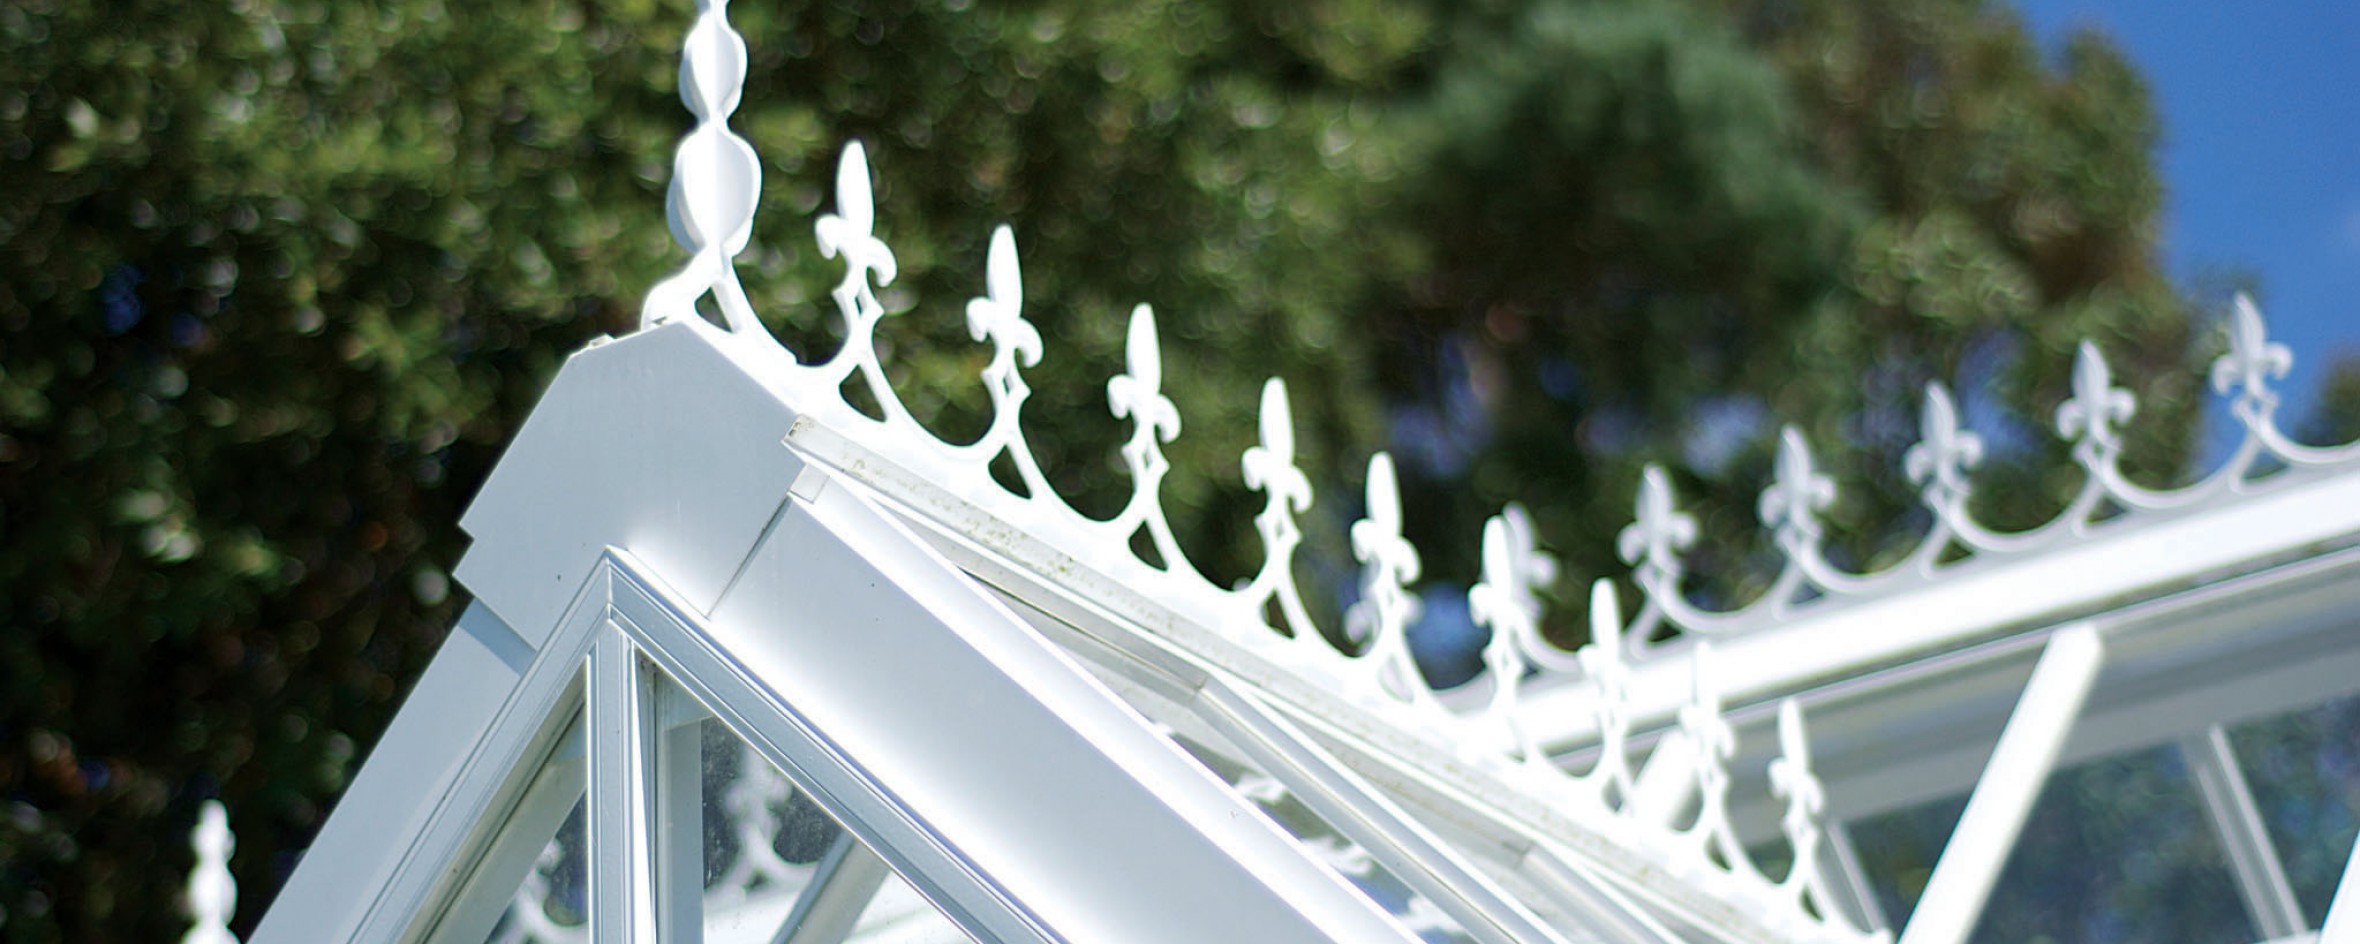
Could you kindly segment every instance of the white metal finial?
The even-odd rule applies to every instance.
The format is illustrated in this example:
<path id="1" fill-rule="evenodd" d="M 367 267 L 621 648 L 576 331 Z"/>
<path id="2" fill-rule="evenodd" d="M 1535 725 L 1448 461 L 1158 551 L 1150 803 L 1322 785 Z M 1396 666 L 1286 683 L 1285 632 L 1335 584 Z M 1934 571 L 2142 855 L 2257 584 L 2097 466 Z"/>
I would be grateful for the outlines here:
<path id="1" fill-rule="evenodd" d="M 1782 754 L 1771 762 L 1768 772 L 1773 795 L 1788 801 L 1781 825 L 1793 851 L 1793 865 L 1784 884 L 1798 889 L 1817 866 L 1815 859 L 1820 835 L 1819 818 L 1825 802 L 1823 789 L 1813 770 L 1801 706 L 1795 699 L 1787 698 L 1779 704 L 1778 727 Z"/>
<path id="2" fill-rule="evenodd" d="M 1536 612 L 1525 607 L 1516 590 L 1530 579 L 1519 559 L 1505 514 L 1487 520 L 1482 541 L 1482 579 L 1469 593 L 1470 619 L 1477 625 L 1489 628 L 1491 635 L 1481 654 L 1493 681 L 1493 693 L 1485 713 L 1491 723 L 1505 728 L 1515 757 L 1527 763 L 1545 762 L 1546 757 L 1519 718 L 1521 684 L 1527 668 L 1523 635 L 1535 633 Z"/>
<path id="3" fill-rule="evenodd" d="M 2258 423 L 2275 409 L 2278 397 L 2269 387 L 2270 381 L 2284 378 L 2293 366 L 2293 355 L 2286 346 L 2269 340 L 2261 313 L 2249 295 L 2240 293 L 2235 296 L 2228 331 L 2230 350 L 2211 364 L 2210 379 L 2216 394 L 2235 394 L 2234 408 L 2247 424 Z"/>
<path id="4" fill-rule="evenodd" d="M 1386 452 L 1372 455 L 1368 469 L 1365 518 L 1353 524 L 1348 532 L 1355 556 L 1363 565 L 1362 598 L 1346 611 L 1347 634 L 1370 640 L 1361 660 L 1373 670 L 1373 681 L 1381 694 L 1402 702 L 1431 704 L 1432 696 L 1407 648 L 1408 625 L 1418 617 L 1419 600 L 1408 590 L 1422 572 L 1418 553 L 1402 534 L 1401 508 L 1394 464 Z"/>
<path id="5" fill-rule="evenodd" d="M 2135 401 L 2130 391 L 2113 386 L 2109 369 L 2095 344 L 2086 340 L 2078 346 L 2072 380 L 2072 396 L 2058 407 L 2055 424 L 2061 435 L 2077 443 L 2077 454 L 2088 465 L 2110 464 L 2120 449 L 2119 425 L 2131 417 L 2135 409 Z"/>
<path id="6" fill-rule="evenodd" d="M 673 179 L 667 191 L 667 210 L 675 240 L 693 256 L 683 270 L 652 289 L 642 312 L 642 326 L 693 315 L 694 300 L 710 290 L 731 331 L 752 334 L 762 329 L 736 277 L 733 259 L 748 244 L 760 191 L 761 166 L 751 146 L 728 127 L 746 77 L 748 57 L 743 39 L 727 22 L 726 0 L 700 0 L 700 14 L 686 37 L 680 72 L 680 96 L 699 124 L 683 139 L 675 154 Z"/>
<path id="7" fill-rule="evenodd" d="M 1296 466 L 1293 423 L 1285 384 L 1275 377 L 1264 384 L 1259 406 L 1259 444 L 1248 448 L 1242 458 L 1243 479 L 1248 488 L 1265 493 L 1265 506 L 1253 519 L 1265 550 L 1264 564 L 1244 593 L 1257 606 L 1273 600 L 1279 608 L 1281 620 L 1301 658 L 1316 659 L 1334 654 L 1309 618 L 1292 572 L 1293 557 L 1303 537 L 1294 517 L 1309 510 L 1314 496 L 1307 476 Z"/>
<path id="8" fill-rule="evenodd" d="M 1782 546 L 1791 552 L 1818 545 L 1823 530 L 1816 514 L 1831 505 L 1836 493 L 1832 479 L 1816 470 L 1803 434 L 1798 427 L 1790 425 L 1783 427 L 1776 460 L 1774 483 L 1760 495 L 1759 511 L 1762 522 L 1775 528 Z"/>
<path id="9" fill-rule="evenodd" d="M 1678 721 L 1697 755 L 1696 771 L 1701 807 L 1695 831 L 1709 840 L 1715 831 L 1725 826 L 1725 803 L 1728 786 L 1727 762 L 1734 755 L 1735 743 L 1734 731 L 1722 714 L 1722 702 L 1718 684 L 1711 667 L 1711 645 L 1699 640 L 1691 652 L 1692 700 L 1678 711 Z"/>
<path id="10" fill-rule="evenodd" d="M 1126 356 L 1127 372 L 1109 379 L 1108 398 L 1114 417 L 1134 419 L 1142 436 L 1152 434 L 1157 442 L 1170 442 L 1180 432 L 1180 419 L 1176 406 L 1161 391 L 1161 355 L 1154 315 L 1150 306 L 1140 303 L 1132 312 L 1127 333 Z"/>
<path id="11" fill-rule="evenodd" d="M 217 800 L 209 800 L 201 808 L 198 824 L 189 835 L 197 857 L 185 887 L 186 902 L 194 925 L 181 939 L 181 944 L 239 944 L 227 925 L 235 913 L 236 883 L 229 869 L 229 859 L 235 847 L 235 838 L 229 826 L 225 807 Z"/>
<path id="12" fill-rule="evenodd" d="M 839 162 L 836 192 L 837 213 L 821 215 L 814 224 L 815 239 L 825 258 L 843 257 L 848 269 L 837 292 L 842 295 L 853 287 L 866 286 L 873 276 L 875 286 L 891 285 L 897 275 L 897 264 L 890 248 L 874 235 L 875 213 L 870 172 L 864 146 L 857 140 L 846 143 Z M 1012 263 L 1013 247 L 1011 242 L 1009 255 Z"/>
<path id="13" fill-rule="evenodd" d="M 1587 776 L 1602 799 L 1629 797 L 1631 785 L 1626 743 L 1630 725 L 1627 705 L 1630 670 L 1625 649 L 1619 599 L 1613 583 L 1602 578 L 1592 583 L 1589 614 L 1590 640 L 1576 653 L 1581 667 L 1594 692 L 1593 716 L 1600 734 L 1601 758 Z"/>
<path id="14" fill-rule="evenodd" d="M 1965 472 L 1982 462 L 1984 443 L 1978 434 L 1962 429 L 1953 400 L 1943 384 L 1928 383 L 1921 418 L 1921 440 L 1904 453 L 1905 472 L 1912 483 L 1920 485 L 1928 499 L 1939 504 L 1952 503 L 1966 495 L 1970 487 Z"/>
<path id="15" fill-rule="evenodd" d="M 1634 506 L 1635 520 L 1618 534 L 1618 550 L 1623 561 L 1634 565 L 1643 586 L 1676 579 L 1681 569 L 1679 554 L 1693 543 L 1697 535 L 1697 525 L 1693 517 L 1676 509 L 1668 476 L 1659 465 L 1650 464 L 1644 469 L 1640 489 Z"/>
<path id="16" fill-rule="evenodd" d="M 1180 434 L 1181 418 L 1176 406 L 1161 390 L 1162 369 L 1160 347 L 1152 307 L 1142 304 L 1135 306 L 1129 322 L 1126 349 L 1126 372 L 1109 379 L 1106 391 L 1112 415 L 1133 420 L 1133 433 L 1119 450 L 1133 481 L 1133 495 L 1117 520 L 1120 527 L 1145 528 L 1165 569 L 1176 568 L 1181 554 L 1160 501 L 1160 486 L 1170 466 L 1160 447 Z"/>

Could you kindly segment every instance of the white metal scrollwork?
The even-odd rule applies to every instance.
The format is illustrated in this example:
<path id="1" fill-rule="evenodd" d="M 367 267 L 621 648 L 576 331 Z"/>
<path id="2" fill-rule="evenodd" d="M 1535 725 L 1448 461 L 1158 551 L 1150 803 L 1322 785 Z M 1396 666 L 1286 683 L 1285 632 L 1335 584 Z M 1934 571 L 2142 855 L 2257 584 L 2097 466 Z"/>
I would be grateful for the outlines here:
<path id="1" fill-rule="evenodd" d="M 747 309 L 731 263 L 750 234 L 760 171 L 751 149 L 726 128 L 746 69 L 744 44 L 727 25 L 722 0 L 707 0 L 687 45 L 682 96 L 699 122 L 681 147 L 670 197 L 676 232 L 692 261 L 649 294 L 646 324 L 693 316 L 694 301 L 710 292 L 732 334 L 779 365 L 770 377 L 809 418 L 1077 562 L 1312 679 L 1342 684 L 1346 697 L 1455 753 L 1483 752 L 1485 761 L 1600 820 L 1620 818 L 1633 789 L 1626 690 L 1633 665 L 1672 654 L 1649 642 L 1675 631 L 1703 640 L 1752 633 L 1818 609 L 1928 583 L 1969 559 L 2023 555 L 2087 537 L 2105 516 L 2168 512 L 2255 486 L 2268 459 L 2296 471 L 2360 465 L 2360 443 L 2328 448 L 2295 443 L 2276 427 L 2274 390 L 2293 362 L 2285 346 L 2269 342 L 2259 310 L 2240 297 L 2230 323 L 2230 350 L 2211 367 L 2213 389 L 2231 398 L 2244 438 L 2224 467 L 2183 490 L 2147 490 L 2120 472 L 2121 432 L 2137 413 L 2132 393 L 2116 385 L 2098 347 L 2085 341 L 2075 353 L 2071 397 L 2056 410 L 2055 423 L 2087 481 L 2056 521 L 2022 532 L 1986 528 L 1968 510 L 1972 474 L 1987 451 L 1945 386 L 1927 386 L 1918 441 L 1901 459 L 1934 523 L 1914 550 L 1885 571 L 1850 572 L 1824 557 L 1824 515 L 1840 495 L 1795 427 L 1781 431 L 1772 482 L 1760 497 L 1759 514 L 1784 562 L 1762 597 L 1729 610 L 1709 610 L 1686 598 L 1683 556 L 1699 539 L 1697 520 L 1680 509 L 1668 474 L 1652 465 L 1641 476 L 1633 522 L 1617 539 L 1642 601 L 1626 626 L 1610 583 L 1593 586 L 1590 644 L 1568 654 L 1540 638 L 1540 589 L 1557 578 L 1521 510 L 1511 507 L 1485 525 L 1482 581 L 1469 595 L 1473 618 L 1492 635 L 1483 653 L 1490 696 L 1462 715 L 1443 706 L 1408 654 L 1418 617 L 1419 553 L 1405 540 L 1392 461 L 1380 453 L 1368 462 L 1366 514 L 1350 531 L 1362 567 L 1361 594 L 1340 632 L 1323 632 L 1309 616 L 1294 568 L 1314 490 L 1297 463 L 1294 423 L 1284 384 L 1272 378 L 1261 392 L 1258 442 L 1242 456 L 1243 484 L 1264 496 L 1253 522 L 1264 556 L 1254 576 L 1221 588 L 1198 572 L 1173 534 L 1159 495 L 1170 466 L 1162 451 L 1182 430 L 1180 411 L 1165 394 L 1155 314 L 1143 304 L 1131 312 L 1124 369 L 1106 384 L 1110 414 L 1133 425 L 1120 453 L 1133 494 L 1111 519 L 1083 516 L 1054 492 L 1025 439 L 1021 420 L 1030 392 L 1021 374 L 1048 355 L 1041 333 L 1024 317 L 1018 238 L 1007 226 L 993 230 L 984 264 L 984 293 L 965 308 L 970 337 L 991 347 L 979 377 L 991 400 L 991 422 L 974 443 L 948 443 L 913 419 L 887 381 L 874 333 L 885 313 L 875 291 L 897 277 L 895 255 L 880 235 L 867 152 L 858 142 L 845 146 L 835 181 L 835 208 L 814 226 L 819 249 L 846 267 L 832 294 L 845 343 L 822 358 L 787 351 Z M 1703 813 L 1688 833 L 1653 835 L 1637 824 L 1610 830 L 1681 873 L 1712 871 L 1803 937 L 1871 939 L 1871 932 L 1844 924 L 1815 885 L 1821 799 L 1796 707 L 1782 705 L 1773 791 L 1788 804 L 1783 824 L 1797 863 L 1779 883 L 1757 873 L 1727 830 L 1725 808 L 1732 735 L 1715 698 L 1706 645 L 1689 647 L 1697 696 L 1679 718 L 1704 759 L 1697 769 Z M 1591 687 L 1600 752 L 1593 768 L 1576 776 L 1552 764 L 1517 721 L 1523 693 L 1548 676 Z M 1018 489 L 1001 487 L 988 468 L 1004 454 L 1017 471 Z M 876 412 L 857 409 L 840 392 L 856 375 Z M 1154 560 L 1132 550 L 1144 532 Z"/>

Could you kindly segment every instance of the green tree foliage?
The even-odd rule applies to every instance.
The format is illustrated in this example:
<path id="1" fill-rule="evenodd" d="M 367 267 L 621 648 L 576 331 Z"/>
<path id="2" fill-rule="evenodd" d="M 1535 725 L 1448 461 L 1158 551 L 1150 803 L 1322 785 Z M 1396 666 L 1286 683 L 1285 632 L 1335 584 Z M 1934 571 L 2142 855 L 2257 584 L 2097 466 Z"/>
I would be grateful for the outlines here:
<path id="1" fill-rule="evenodd" d="M 2079 337 L 2095 337 L 2143 396 L 2135 454 L 2151 477 L 2175 475 L 2192 427 L 2189 310 L 2155 264 L 2154 118 L 2134 72 L 2100 40 L 2082 38 L 2051 63 L 1995 5 L 1967 0 L 1565 0 L 974 4 L 960 0 L 825 4 L 780 1 L 733 7 L 754 61 L 737 125 L 765 160 L 763 208 L 742 267 L 756 306 L 806 359 L 836 343 L 808 220 L 828 205 L 840 145 L 862 139 L 876 165 L 880 227 L 903 264 L 883 335 L 904 401 L 951 439 L 979 433 L 987 405 L 959 308 L 978 291 L 989 226 L 1012 220 L 1025 263 L 1027 311 L 1048 341 L 1026 424 L 1058 488 L 1086 511 L 1109 513 L 1126 489 L 1103 396 L 1133 303 L 1155 304 L 1184 429 L 1165 494 L 1192 556 L 1218 579 L 1259 565 L 1237 469 L 1263 376 L 1288 377 L 1320 501 L 1308 528 L 1334 550 L 1368 451 L 1392 445 L 1405 456 L 1413 530 L 1441 578 L 1469 578 L 1481 518 L 1509 499 L 1529 503 L 1579 580 L 1621 569 L 1608 555 L 1643 461 L 1668 462 L 1712 535 L 1746 535 L 1776 424 L 1799 423 L 1850 490 L 1835 514 L 1854 560 L 1877 560 L 1907 526 L 1896 456 L 1914 435 L 1919 383 L 1950 378 L 1996 443 L 1983 494 L 2002 518 L 2029 523 L 2077 481 L 2044 431 Z M 566 351 L 635 325 L 639 294 L 678 259 L 659 220 L 671 146 L 689 120 L 673 95 L 686 3 L 238 0 L 216 6 L 23 0 L 0 7 L 0 810 L 0 938 L 166 940 L 196 800 L 223 796 L 237 824 L 243 923 L 256 917 L 454 615 L 459 511 Z M 1762 552 L 1738 539 L 1702 551 L 1738 574 Z"/>
<path id="2" fill-rule="evenodd" d="M 1391 354 L 1413 360 L 1387 377 L 1398 400 L 1429 401 L 1459 360 L 1481 380 L 1494 439 L 1472 451 L 1470 473 L 1431 479 L 1427 500 L 1456 504 L 1454 520 L 1511 499 L 1538 503 L 1542 524 L 1585 576 L 1619 572 L 1609 529 L 1627 518 L 1639 466 L 1664 462 L 1702 523 L 1701 592 L 1739 603 L 1771 574 L 1766 541 L 1747 544 L 1778 424 L 1796 424 L 1844 491 L 1833 509 L 1834 553 L 1860 567 L 1887 561 L 1924 530 L 1898 457 L 1916 437 L 1925 382 L 1948 383 L 1995 448 L 1977 478 L 1983 514 L 2016 527 L 2045 521 L 2080 480 L 2049 426 L 2080 338 L 2095 339 L 2142 401 L 2129 452 L 2137 473 L 2167 480 L 2184 464 L 2195 407 L 2189 308 L 2159 270 L 2153 241 L 2160 193 L 2147 157 L 2158 132 L 2143 83 L 2102 39 L 2078 36 L 2052 66 L 2005 7 L 1985 3 L 1723 0 L 1685 5 L 1602 2 L 1522 5 L 1459 32 L 1422 126 L 1436 136 L 1413 199 L 1428 218 L 1436 261 L 1387 307 Z M 1419 537 L 1457 547 L 1473 539 L 1457 532 Z M 1462 342 L 1458 348 L 1409 341 L 1437 336 Z"/>

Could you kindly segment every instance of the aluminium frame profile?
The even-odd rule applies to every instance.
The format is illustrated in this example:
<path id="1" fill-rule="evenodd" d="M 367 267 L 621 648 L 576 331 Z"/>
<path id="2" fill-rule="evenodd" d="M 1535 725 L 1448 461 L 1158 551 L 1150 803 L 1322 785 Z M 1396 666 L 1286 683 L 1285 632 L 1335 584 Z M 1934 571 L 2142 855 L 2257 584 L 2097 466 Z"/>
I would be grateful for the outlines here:
<path id="1" fill-rule="evenodd" d="M 988 513 L 832 429 L 797 422 L 786 440 L 813 467 L 835 470 L 842 485 L 854 487 L 1002 601 L 1039 615 L 1032 623 L 1068 651 L 1092 664 L 1142 677 L 1143 686 L 1170 698 L 1188 697 L 1217 674 L 1256 694 L 1256 702 L 1296 726 L 1315 745 L 1395 802 L 1416 809 L 1429 822 L 1449 820 L 1482 846 L 1514 850 L 1523 887 L 1552 890 L 1552 906 L 1606 919 L 1626 940 L 1641 941 L 1667 937 L 1649 909 L 1677 916 L 1727 942 L 1788 941 L 1754 914 L 1749 903 L 1666 878 L 1660 867 L 1460 757 L 1445 754 L 1356 709 L 1343 697 L 1166 608 L 1141 592 L 1101 578 L 1032 535 L 993 525 Z M 1603 891 L 1585 895 L 1556 894 L 1568 880 L 1594 883 Z"/>
<path id="2" fill-rule="evenodd" d="M 260 941 L 334 939 L 405 942 L 427 937 L 444 917 L 471 909 L 455 897 L 469 887 L 482 895 L 489 884 L 469 881 L 527 784 L 538 775 L 563 730 L 582 715 L 585 702 L 593 719 L 611 711 L 653 735 L 658 725 L 642 692 L 613 707 L 614 693 L 644 685 L 645 671 L 633 663 L 644 655 L 888 860 L 925 896 L 981 941 L 1042 942 L 1088 939 L 1089 929 L 1054 928 L 888 789 L 714 639 L 715 626 L 675 597 L 626 552 L 612 549 L 599 560 L 571 611 L 509 696 L 500 718 L 473 746 L 469 767 L 383 887 L 356 933 L 342 936 L 295 918 L 280 919 Z M 1275 940 L 1409 940 L 1398 925 L 1301 852 L 1177 750 L 1159 740 L 1100 688 L 1113 719 L 1165 751 L 1171 764 L 1204 782 L 1144 786 L 1151 794 L 1183 789 L 1236 811 L 1223 821 L 1255 824 L 1222 835 L 1232 853 L 1252 859 L 1253 869 L 1231 868 L 1218 882 L 1190 881 L 1180 871 L 1206 866 L 1209 849 L 1135 848 L 1117 860 L 1168 859 L 1168 870 L 1093 876 L 1084 886 L 1118 884 L 1168 897 L 1174 910 L 1228 909 L 1228 913 L 1268 918 L 1278 910 L 1296 917 L 1260 925 Z M 626 748 L 613 765 L 629 778 L 651 778 L 655 772 Z M 596 934 L 596 940 L 643 940 L 648 925 L 624 915 L 642 934 Z M 1151 922 L 1172 916 L 1112 914 L 1099 919 Z M 1259 902 L 1232 894 L 1248 884 L 1263 888 Z M 627 800 L 623 835 L 645 826 L 627 822 L 639 803 Z M 1069 662 L 1054 660 L 1077 684 L 1090 685 Z M 592 792 L 615 793 L 594 769 Z M 648 882 L 632 875 L 619 883 L 628 890 Z M 615 673 L 614 649 L 631 655 Z M 1013 621 L 995 631 L 1031 632 Z M 591 812 L 593 831 L 601 828 L 602 809 Z M 1140 940 L 1187 931 L 1168 928 Z M 602 767 L 595 745 L 589 767 Z M 602 881 L 610 900 L 616 880 Z M 615 914 L 595 903 L 595 914 Z"/>

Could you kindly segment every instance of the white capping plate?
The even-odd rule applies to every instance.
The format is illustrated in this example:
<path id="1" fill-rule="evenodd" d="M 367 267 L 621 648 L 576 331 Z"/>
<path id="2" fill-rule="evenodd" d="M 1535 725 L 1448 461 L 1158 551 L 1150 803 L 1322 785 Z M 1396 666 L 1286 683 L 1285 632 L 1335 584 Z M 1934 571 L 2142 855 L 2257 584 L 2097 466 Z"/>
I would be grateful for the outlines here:
<path id="1" fill-rule="evenodd" d="M 461 582 L 538 649 L 607 546 L 622 547 L 658 568 L 688 601 L 708 612 L 720 597 L 805 466 L 781 441 L 797 414 L 757 380 L 744 343 L 699 321 L 682 320 L 578 352 L 568 360 L 460 521 L 474 542 L 455 571 Z"/>

